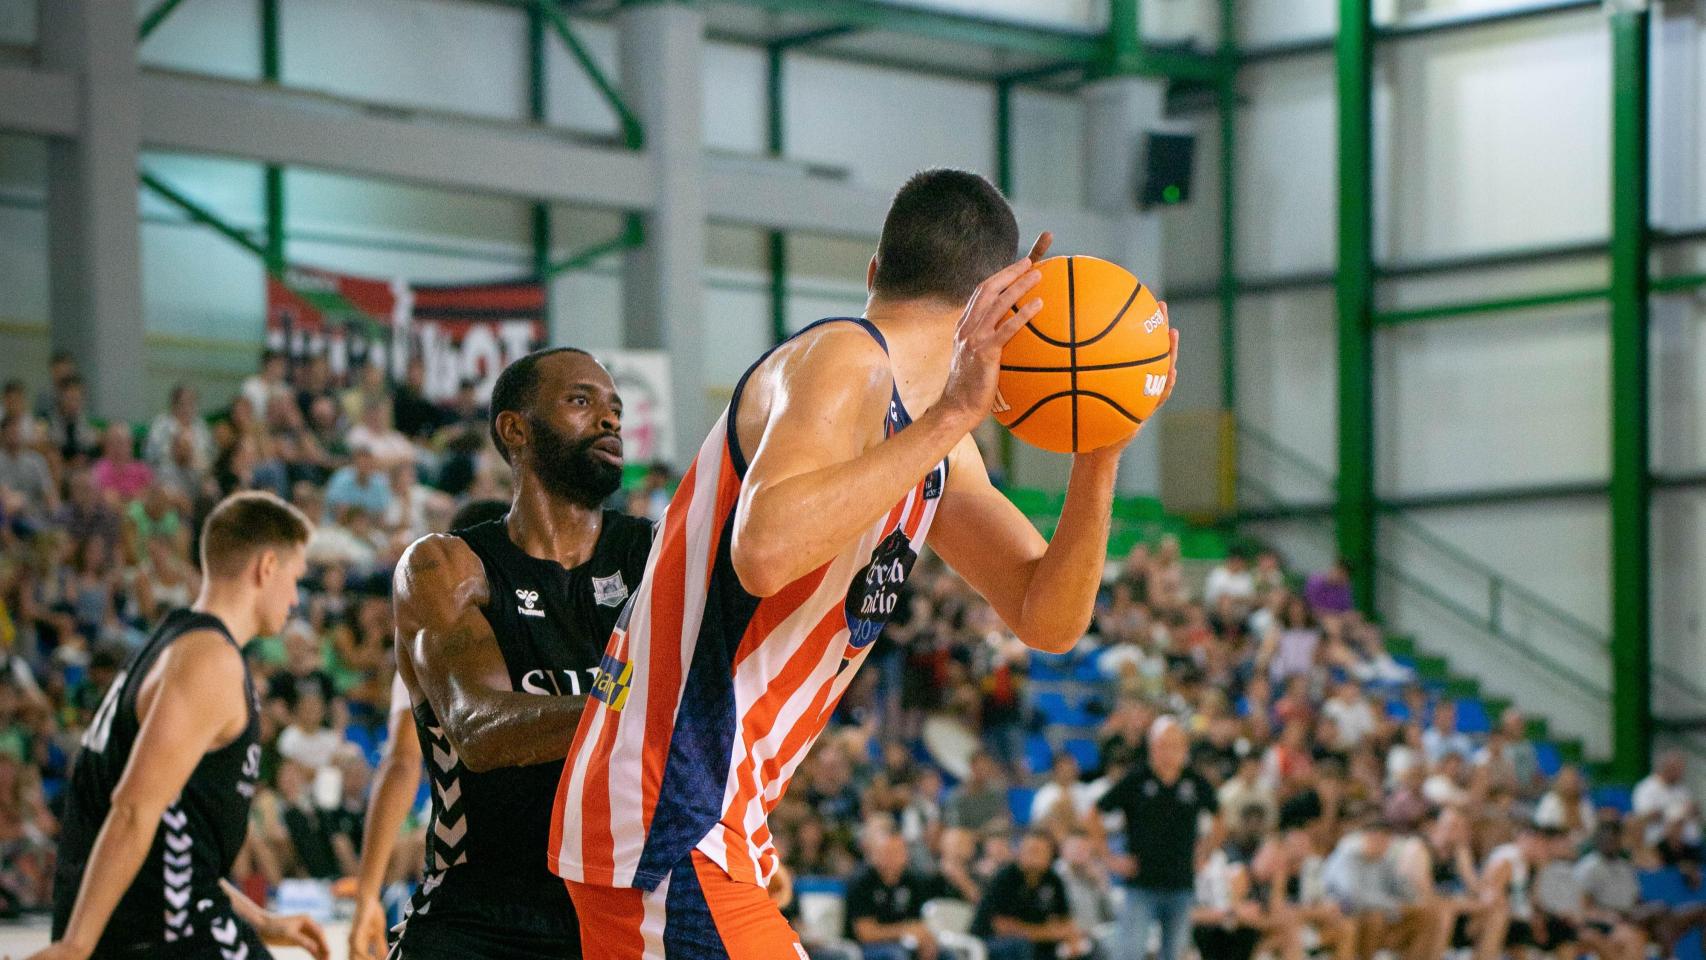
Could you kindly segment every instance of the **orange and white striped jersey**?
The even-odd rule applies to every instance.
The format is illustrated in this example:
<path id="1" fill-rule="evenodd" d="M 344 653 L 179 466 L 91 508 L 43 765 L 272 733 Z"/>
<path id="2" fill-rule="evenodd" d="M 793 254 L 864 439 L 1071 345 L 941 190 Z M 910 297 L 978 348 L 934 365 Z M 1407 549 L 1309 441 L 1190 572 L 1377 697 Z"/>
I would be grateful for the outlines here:
<path id="1" fill-rule="evenodd" d="M 696 849 L 738 881 L 766 884 L 779 862 L 766 821 L 890 616 L 932 523 L 946 483 L 948 463 L 943 459 L 879 520 L 837 556 L 766 599 L 746 593 L 734 572 L 730 552 L 733 516 L 747 465 L 732 425 L 750 369 L 685 474 L 664 516 L 641 584 L 615 627 L 560 778 L 548 857 L 558 876 L 584 884 L 653 889 Z M 886 417 L 885 436 L 911 422 L 896 392 Z M 831 322 L 857 322 L 887 349 L 880 332 L 863 318 L 830 318 L 805 329 Z"/>

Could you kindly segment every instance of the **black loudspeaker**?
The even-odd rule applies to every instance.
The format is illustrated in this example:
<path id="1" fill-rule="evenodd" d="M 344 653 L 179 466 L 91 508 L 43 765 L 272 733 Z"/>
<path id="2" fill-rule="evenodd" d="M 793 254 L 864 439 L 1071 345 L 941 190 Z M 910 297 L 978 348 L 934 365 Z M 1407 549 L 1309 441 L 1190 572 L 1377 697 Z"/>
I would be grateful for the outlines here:
<path id="1" fill-rule="evenodd" d="M 1188 134 L 1150 132 L 1146 134 L 1145 163 L 1146 169 L 1142 179 L 1138 201 L 1141 208 L 1176 205 L 1187 202 L 1190 196 L 1194 160 L 1195 136 Z"/>

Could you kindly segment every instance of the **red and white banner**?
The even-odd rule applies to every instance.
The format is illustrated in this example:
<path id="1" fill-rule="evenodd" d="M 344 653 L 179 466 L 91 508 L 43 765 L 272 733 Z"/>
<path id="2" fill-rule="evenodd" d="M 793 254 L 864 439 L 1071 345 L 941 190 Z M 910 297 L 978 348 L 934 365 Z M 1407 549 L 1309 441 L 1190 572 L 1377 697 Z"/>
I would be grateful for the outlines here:
<path id="1" fill-rule="evenodd" d="M 391 377 L 401 379 L 411 359 L 419 356 L 425 367 L 425 392 L 431 400 L 450 400 L 464 381 L 473 380 L 484 403 L 502 367 L 546 343 L 545 287 L 532 279 L 482 284 L 430 285 L 344 275 L 316 269 L 292 267 L 281 277 L 268 277 L 266 328 L 269 345 L 299 359 L 325 353 L 335 376 L 376 360 L 385 363 Z"/>

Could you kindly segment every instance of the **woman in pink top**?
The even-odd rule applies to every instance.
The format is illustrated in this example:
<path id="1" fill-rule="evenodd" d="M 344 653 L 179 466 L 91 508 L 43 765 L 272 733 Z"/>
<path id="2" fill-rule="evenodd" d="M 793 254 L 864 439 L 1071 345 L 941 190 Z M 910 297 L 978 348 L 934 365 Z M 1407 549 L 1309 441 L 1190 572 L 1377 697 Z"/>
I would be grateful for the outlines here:
<path id="1" fill-rule="evenodd" d="M 102 494 L 116 499 L 120 502 L 127 502 L 140 496 L 153 483 L 153 471 L 148 465 L 134 457 L 132 436 L 128 426 L 121 421 L 107 426 L 102 443 L 103 456 L 92 465 L 91 478 L 94 485 Z"/>

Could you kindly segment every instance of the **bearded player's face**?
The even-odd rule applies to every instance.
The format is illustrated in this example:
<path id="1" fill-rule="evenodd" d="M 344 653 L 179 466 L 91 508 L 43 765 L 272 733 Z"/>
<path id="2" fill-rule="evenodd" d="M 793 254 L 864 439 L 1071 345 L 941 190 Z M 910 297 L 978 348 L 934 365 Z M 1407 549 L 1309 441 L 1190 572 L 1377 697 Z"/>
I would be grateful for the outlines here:
<path id="1" fill-rule="evenodd" d="M 527 417 L 530 437 L 524 463 L 552 493 L 585 506 L 598 506 L 621 486 L 623 461 L 621 430 L 622 401 L 608 372 L 591 357 L 576 353 L 558 353 L 540 361 L 539 382 Z"/>

